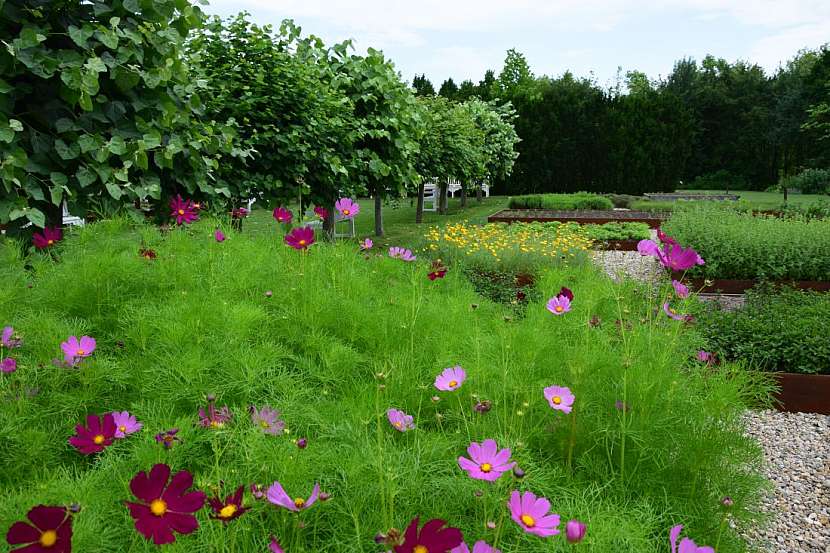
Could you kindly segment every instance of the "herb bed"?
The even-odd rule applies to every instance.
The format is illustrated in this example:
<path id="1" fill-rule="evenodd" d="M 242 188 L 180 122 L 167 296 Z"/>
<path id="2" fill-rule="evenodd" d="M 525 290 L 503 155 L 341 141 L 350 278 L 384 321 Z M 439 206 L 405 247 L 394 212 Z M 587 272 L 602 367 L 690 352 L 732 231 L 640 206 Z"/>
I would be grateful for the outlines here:
<path id="1" fill-rule="evenodd" d="M 488 217 L 488 222 L 501 222 L 505 223 L 526 222 L 573 222 L 581 224 L 601 224 L 619 222 L 641 222 L 647 224 L 651 228 L 659 228 L 666 218 L 664 215 L 640 211 L 608 210 L 555 210 L 533 209 L 506 209 L 498 212 Z"/>

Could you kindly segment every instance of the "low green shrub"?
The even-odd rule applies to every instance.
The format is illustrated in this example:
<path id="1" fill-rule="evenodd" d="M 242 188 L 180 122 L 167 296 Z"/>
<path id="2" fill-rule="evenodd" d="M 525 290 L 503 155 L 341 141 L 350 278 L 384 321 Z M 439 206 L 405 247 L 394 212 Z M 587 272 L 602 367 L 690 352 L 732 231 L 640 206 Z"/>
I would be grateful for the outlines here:
<path id="1" fill-rule="evenodd" d="M 827 331 L 830 318 L 830 295 L 815 292 L 801 291 L 786 287 L 775 289 L 769 286 L 762 286 L 747 293 L 747 303 L 743 309 L 729 312 L 716 309 L 710 310 L 699 319 L 699 330 L 707 339 L 707 350 L 717 352 L 721 359 L 745 361 L 752 366 L 765 370 L 812 374 L 830 374 L 830 342 Z"/>
<path id="2" fill-rule="evenodd" d="M 727 170 L 718 170 L 720 171 L 699 176 L 689 183 L 687 188 L 695 190 L 750 190 L 751 188 L 744 176 L 734 174 Z"/>
<path id="3" fill-rule="evenodd" d="M 510 198 L 509 207 L 512 209 L 538 209 L 561 210 L 612 210 L 614 206 L 612 202 L 609 198 L 595 194 L 583 192 L 569 194 L 549 194 L 520 196 Z"/>
<path id="4" fill-rule="evenodd" d="M 789 189 L 797 189 L 806 194 L 830 194 L 830 169 L 822 169 L 810 168 L 803 171 L 797 175 L 787 177 L 781 180 L 778 186 L 779 190 L 785 187 Z"/>
<path id="5" fill-rule="evenodd" d="M 694 248 L 707 263 L 690 270 L 689 276 L 708 278 L 775 280 L 781 279 L 830 281 L 830 220 L 797 218 L 780 218 L 740 213 L 732 209 L 704 206 L 694 208 L 677 210 L 663 226 L 665 232 L 679 241 L 681 245 Z"/>
<path id="6" fill-rule="evenodd" d="M 632 202 L 644 199 L 642 196 L 637 196 L 625 194 L 608 194 L 604 196 L 611 200 L 612 203 L 615 208 L 629 208 Z"/>

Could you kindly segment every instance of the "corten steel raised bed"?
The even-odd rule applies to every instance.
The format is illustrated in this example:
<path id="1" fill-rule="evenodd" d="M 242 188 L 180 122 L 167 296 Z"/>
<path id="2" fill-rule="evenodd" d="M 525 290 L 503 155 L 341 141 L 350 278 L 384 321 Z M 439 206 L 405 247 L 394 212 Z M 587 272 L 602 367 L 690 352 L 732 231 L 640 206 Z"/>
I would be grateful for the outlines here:
<path id="1" fill-rule="evenodd" d="M 697 278 L 683 278 L 682 273 L 675 272 L 672 277 L 676 280 L 681 280 L 693 290 L 705 293 L 742 294 L 759 284 L 762 281 L 754 280 L 710 279 L 708 286 L 705 279 Z M 803 290 L 812 290 L 820 292 L 830 292 L 830 281 L 783 281 L 773 281 L 772 283 L 778 285 L 784 285 Z"/>
<path id="2" fill-rule="evenodd" d="M 740 199 L 740 196 L 735 194 L 686 194 L 664 193 L 647 193 L 643 195 L 650 200 L 659 201 L 663 201 L 686 200 L 695 201 L 699 200 L 704 201 L 736 201 Z"/>
<path id="3" fill-rule="evenodd" d="M 502 222 L 506 223 L 523 222 L 574 222 L 580 224 L 601 224 L 619 222 L 639 222 L 648 224 L 650 228 L 659 228 L 666 218 L 665 216 L 649 212 L 614 210 L 571 210 L 565 211 L 537 209 L 505 209 L 488 217 L 488 222 Z"/>
<path id="4" fill-rule="evenodd" d="M 776 406 L 780 411 L 814 413 L 830 415 L 830 375 L 809 375 L 790 373 L 779 373 L 775 375 L 780 388 L 774 397 L 778 402 Z"/>
<path id="5" fill-rule="evenodd" d="M 597 241 L 597 249 L 619 251 L 637 251 L 637 246 L 640 240 L 606 240 L 604 241 Z"/>

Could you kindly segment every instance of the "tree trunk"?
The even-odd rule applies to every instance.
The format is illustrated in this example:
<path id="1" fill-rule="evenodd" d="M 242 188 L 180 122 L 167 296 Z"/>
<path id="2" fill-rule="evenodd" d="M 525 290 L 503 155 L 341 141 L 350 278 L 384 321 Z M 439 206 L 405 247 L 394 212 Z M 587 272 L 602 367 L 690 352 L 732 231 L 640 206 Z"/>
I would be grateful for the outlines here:
<path id="1" fill-rule="evenodd" d="M 328 240 L 333 241 L 335 234 L 335 211 L 333 206 L 327 206 L 327 215 L 323 223 L 322 227 L 325 235 Z"/>
<path id="2" fill-rule="evenodd" d="M 460 189 L 461 197 L 461 205 L 462 209 L 467 207 L 467 198 L 466 187 L 462 186 L 461 191 Z"/>
<path id="3" fill-rule="evenodd" d="M 421 224 L 423 219 L 424 197 L 424 192 L 425 184 L 422 180 L 418 188 L 417 202 L 416 213 L 416 224 Z"/>
<path id="4" fill-rule="evenodd" d="M 483 191 L 481 185 L 479 185 L 476 189 L 476 199 L 479 203 L 483 201 Z"/>
<path id="5" fill-rule="evenodd" d="M 439 186 L 439 214 L 443 215 L 447 215 L 448 197 L 448 183 L 444 183 Z"/>
<path id="6" fill-rule="evenodd" d="M 375 202 L 374 210 L 375 214 L 375 235 L 380 237 L 384 235 L 383 229 L 382 212 L 382 205 L 383 207 L 382 199 L 380 195 L 376 193 L 374 198 Z"/>

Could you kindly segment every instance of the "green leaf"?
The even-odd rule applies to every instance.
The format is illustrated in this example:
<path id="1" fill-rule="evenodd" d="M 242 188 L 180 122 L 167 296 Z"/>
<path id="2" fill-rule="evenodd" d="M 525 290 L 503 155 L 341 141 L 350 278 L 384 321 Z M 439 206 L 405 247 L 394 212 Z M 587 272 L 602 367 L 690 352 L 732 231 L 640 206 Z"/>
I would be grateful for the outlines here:
<path id="1" fill-rule="evenodd" d="M 3 79 L 0 79 L 0 94 L 5 94 L 11 92 L 13 89 L 13 87 Z"/>
<path id="2" fill-rule="evenodd" d="M 14 119 L 10 119 L 9 122 L 9 127 L 18 132 L 22 132 L 24 130 L 23 125 L 19 120 Z"/>
<path id="3" fill-rule="evenodd" d="M 87 153 L 91 151 L 95 150 L 100 146 L 95 136 L 87 134 L 79 136 L 78 143 L 82 153 Z"/>
<path id="4" fill-rule="evenodd" d="M 86 167 L 82 167 L 78 169 L 75 176 L 81 187 L 84 188 L 89 185 L 96 181 L 96 173 Z"/>
<path id="5" fill-rule="evenodd" d="M 146 152 L 142 150 L 135 151 L 135 162 L 136 166 L 144 170 L 148 170 L 148 157 Z"/>
<path id="6" fill-rule="evenodd" d="M 59 172 L 50 172 L 50 179 L 52 183 L 58 186 L 62 186 L 66 185 L 68 181 L 68 177 L 64 174 Z"/>
<path id="7" fill-rule="evenodd" d="M 108 30 L 99 30 L 94 33 L 95 38 L 110 49 L 114 50 L 118 48 L 118 37 L 116 33 L 112 31 Z"/>
<path id="8" fill-rule="evenodd" d="M 73 143 L 69 145 L 61 139 L 57 139 L 55 142 L 55 149 L 58 154 L 62 159 L 67 161 L 69 160 L 76 159 L 80 154 L 80 148 L 77 143 Z"/>
<path id="9" fill-rule="evenodd" d="M 81 93 L 78 102 L 79 106 L 85 111 L 90 112 L 93 110 L 93 106 L 91 96 L 85 91 Z"/>
<path id="10" fill-rule="evenodd" d="M 127 151 L 127 146 L 125 140 L 120 136 L 115 135 L 111 138 L 107 146 L 108 149 L 111 153 L 119 156 L 125 154 Z"/>
<path id="11" fill-rule="evenodd" d="M 30 208 L 26 210 L 25 217 L 36 227 L 40 228 L 44 228 L 46 223 L 46 219 L 44 213 L 38 209 L 34 208 Z"/>
<path id="12" fill-rule="evenodd" d="M 141 8 L 138 0 L 123 0 L 122 4 L 124 9 L 133 13 L 139 13 Z"/>
<path id="13" fill-rule="evenodd" d="M 15 132 L 9 127 L 3 124 L 0 128 L 0 142 L 4 142 L 9 143 L 13 141 L 15 136 Z"/>
<path id="14" fill-rule="evenodd" d="M 46 40 L 46 36 L 41 33 L 39 28 L 33 27 L 24 27 L 21 31 L 19 37 L 13 41 L 15 47 L 20 50 L 31 48 L 38 45 L 42 42 Z"/>
<path id="15" fill-rule="evenodd" d="M 55 123 L 55 127 L 58 133 L 64 133 L 78 129 L 74 122 L 70 119 L 66 118 L 59 118 Z"/>
<path id="16" fill-rule="evenodd" d="M 22 218 L 26 216 L 26 210 L 20 209 L 14 209 L 10 211 L 9 215 L 9 219 L 13 221 Z"/>
<path id="17" fill-rule="evenodd" d="M 50 193 L 52 204 L 56 206 L 60 206 L 63 198 L 64 189 L 63 186 L 54 186 L 50 188 Z"/>
<path id="18" fill-rule="evenodd" d="M 105 186 L 110 195 L 113 199 L 118 200 L 122 197 L 123 194 L 120 188 L 117 184 L 110 182 L 106 182 Z"/>
<path id="19" fill-rule="evenodd" d="M 70 25 L 68 30 L 70 38 L 72 39 L 75 44 L 82 48 L 86 48 L 88 39 L 92 37 L 95 31 L 88 24 L 84 24 L 83 27 L 79 28 L 73 25 Z"/>
<path id="20" fill-rule="evenodd" d="M 85 67 L 91 71 L 94 71 L 99 73 L 107 71 L 107 67 L 101 58 L 97 57 L 89 58 L 85 64 Z"/>

